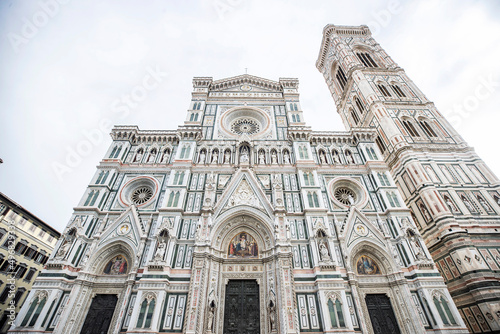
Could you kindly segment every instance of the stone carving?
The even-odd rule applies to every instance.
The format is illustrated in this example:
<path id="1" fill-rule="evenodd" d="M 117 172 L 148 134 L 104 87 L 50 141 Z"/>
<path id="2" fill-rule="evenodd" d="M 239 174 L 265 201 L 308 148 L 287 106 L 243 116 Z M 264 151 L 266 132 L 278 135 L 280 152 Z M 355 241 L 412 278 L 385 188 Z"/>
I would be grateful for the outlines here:
<path id="1" fill-rule="evenodd" d="M 259 208 L 263 208 L 262 204 L 255 194 L 246 180 L 243 180 L 235 191 L 229 199 L 226 207 L 232 207 L 240 205 L 246 205 Z"/>
<path id="2" fill-rule="evenodd" d="M 265 156 L 263 152 L 264 151 L 260 151 L 259 154 L 259 164 L 265 164 Z"/>
<path id="3" fill-rule="evenodd" d="M 283 156 L 284 160 L 285 165 L 286 164 L 290 164 L 290 156 L 288 152 L 289 151 L 285 151 Z"/>
<path id="4" fill-rule="evenodd" d="M 322 164 L 326 164 L 327 162 L 325 153 L 322 151 L 321 150 L 320 156 L 320 160 Z"/>
<path id="5" fill-rule="evenodd" d="M 277 155 L 275 151 L 273 151 L 271 157 L 271 162 L 272 164 L 276 164 L 278 163 L 277 159 Z"/>
<path id="6" fill-rule="evenodd" d="M 159 261 L 163 260 L 166 250 L 166 245 L 165 241 L 161 240 L 158 245 L 157 249 L 155 253 L 154 258 L 155 261 Z"/>
<path id="7" fill-rule="evenodd" d="M 241 149 L 240 162 L 249 162 L 249 155 L 248 148 L 245 146 Z"/>
<path id="8" fill-rule="evenodd" d="M 202 151 L 201 152 L 199 158 L 198 163 L 202 164 L 205 163 L 206 155 L 204 150 Z"/>
<path id="9" fill-rule="evenodd" d="M 275 302 L 272 300 L 274 299 L 270 299 L 268 306 L 269 325 L 270 332 L 276 331 L 276 309 Z"/>
<path id="10" fill-rule="evenodd" d="M 320 251 L 320 257 L 322 262 L 329 263 L 331 262 L 331 258 L 328 251 L 327 247 L 324 242 L 319 245 Z"/>
<path id="11" fill-rule="evenodd" d="M 210 304 L 209 302 L 208 313 L 207 332 L 208 333 L 212 333 L 213 329 L 214 320 L 216 308 L 215 301 L 213 300 L 211 300 Z"/>
<path id="12" fill-rule="evenodd" d="M 226 164 L 230 163 L 230 151 L 228 150 L 226 150 L 224 156 L 224 163 Z"/>

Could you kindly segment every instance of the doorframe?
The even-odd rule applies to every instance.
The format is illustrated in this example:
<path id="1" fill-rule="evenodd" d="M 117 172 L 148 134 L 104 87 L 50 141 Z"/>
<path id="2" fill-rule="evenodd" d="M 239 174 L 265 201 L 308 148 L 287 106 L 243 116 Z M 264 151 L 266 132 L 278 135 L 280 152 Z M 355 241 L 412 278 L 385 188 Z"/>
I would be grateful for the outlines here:
<path id="1" fill-rule="evenodd" d="M 217 318 L 222 320 L 217 322 L 218 324 L 217 328 L 216 333 L 223 333 L 225 306 L 226 292 L 227 286 L 230 280 L 255 280 L 259 288 L 259 295 L 260 315 L 261 313 L 260 322 L 260 333 L 267 333 L 267 322 L 268 318 L 267 311 L 262 313 L 262 310 L 266 310 L 266 295 L 264 289 L 263 280 L 264 272 L 260 272 L 258 273 L 222 273 L 222 279 L 220 301 L 222 305 L 219 309 L 218 313 L 219 318 Z"/>
<path id="2" fill-rule="evenodd" d="M 119 312 L 117 312 L 117 307 L 120 305 L 121 299 L 120 293 L 110 293 L 103 291 L 97 291 L 101 289 L 94 289 L 94 290 L 91 295 L 90 302 L 87 306 L 85 310 L 85 316 L 82 316 L 82 319 L 81 324 L 79 329 L 79 333 L 81 333 L 89 312 L 94 299 L 97 295 L 115 295 L 117 298 L 115 307 L 111 318 L 110 323 L 108 330 L 112 329 L 116 322 Z M 115 289 L 108 289 L 111 290 L 117 290 Z"/>
<path id="3" fill-rule="evenodd" d="M 372 290 L 368 293 L 363 293 L 363 305 L 367 311 L 368 317 L 370 320 L 370 329 L 373 334 L 372 320 L 370 316 L 369 315 L 366 300 L 367 295 L 385 295 L 389 300 L 390 305 L 397 322 L 397 325 L 401 334 L 405 333 L 404 329 L 405 328 L 401 326 L 401 322 L 399 318 L 398 317 L 396 309 L 394 307 L 394 299 L 386 293 L 379 293 Z"/>
<path id="4" fill-rule="evenodd" d="M 409 333 L 404 325 L 404 320 L 402 316 L 400 307 L 398 307 L 396 299 L 393 292 L 393 289 L 389 287 L 377 287 L 371 286 L 369 287 L 359 287 L 359 291 L 361 302 L 361 306 L 362 312 L 366 316 L 362 317 L 371 321 L 364 322 L 367 324 L 367 328 L 370 334 L 374 333 L 370 316 L 369 317 L 369 313 L 366 302 L 366 296 L 369 294 L 382 294 L 386 295 L 389 299 L 393 311 L 396 318 L 397 324 L 402 334 Z"/>

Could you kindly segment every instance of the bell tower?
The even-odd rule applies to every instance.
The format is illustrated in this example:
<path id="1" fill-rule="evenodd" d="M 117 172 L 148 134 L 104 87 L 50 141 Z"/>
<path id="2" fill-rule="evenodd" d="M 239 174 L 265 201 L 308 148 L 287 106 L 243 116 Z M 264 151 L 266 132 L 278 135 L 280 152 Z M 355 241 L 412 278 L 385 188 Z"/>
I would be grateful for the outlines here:
<path id="1" fill-rule="evenodd" d="M 436 263 L 460 312 L 470 331 L 476 333 L 500 331 L 500 280 L 496 273 L 500 267 L 500 185 L 499 180 L 406 74 L 376 42 L 367 26 L 358 27 L 327 25 L 324 29 L 322 42 L 316 66 L 323 75 L 335 102 L 338 111 L 347 130 L 355 128 L 371 128 L 377 131 L 376 144 L 389 168 Z"/>

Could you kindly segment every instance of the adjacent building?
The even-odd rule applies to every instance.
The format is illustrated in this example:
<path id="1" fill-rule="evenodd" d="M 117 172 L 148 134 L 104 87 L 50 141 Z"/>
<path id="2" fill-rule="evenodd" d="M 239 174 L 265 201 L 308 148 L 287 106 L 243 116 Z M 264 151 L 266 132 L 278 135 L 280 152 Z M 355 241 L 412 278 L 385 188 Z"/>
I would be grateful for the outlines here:
<path id="1" fill-rule="evenodd" d="M 500 311 L 497 272 L 500 265 L 497 234 L 500 209 L 499 181 L 372 37 L 367 27 L 342 27 L 326 26 L 317 66 L 325 78 L 347 131 L 313 131 L 304 120 L 309 114 L 301 108 L 297 78 L 281 78 L 275 81 L 246 74 L 229 78 L 196 77 L 184 124 L 170 130 L 142 130 L 135 126 L 117 126 L 111 131 L 112 143 L 74 212 L 60 240 L 10 332 L 15 333 L 284 333 L 439 333 L 498 332 Z"/>
<path id="2" fill-rule="evenodd" d="M 0 333 L 5 333 L 10 326 L 9 322 L 15 319 L 33 285 L 35 280 L 47 261 L 61 235 L 58 231 L 45 223 L 30 212 L 2 193 L 0 193 Z"/>

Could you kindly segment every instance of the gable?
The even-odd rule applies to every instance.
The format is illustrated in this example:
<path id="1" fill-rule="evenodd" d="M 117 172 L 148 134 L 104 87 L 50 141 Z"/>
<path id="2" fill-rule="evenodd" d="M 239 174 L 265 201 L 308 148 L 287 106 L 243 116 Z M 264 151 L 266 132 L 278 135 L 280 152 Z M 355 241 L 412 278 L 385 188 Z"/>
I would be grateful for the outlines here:
<path id="1" fill-rule="evenodd" d="M 217 204 L 215 208 L 215 216 L 217 216 L 227 211 L 227 210 L 235 208 L 239 206 L 249 206 L 255 209 L 257 209 L 265 213 L 271 217 L 273 214 L 273 209 L 267 198 L 258 178 L 250 171 L 238 171 L 230 181 Z"/>
<path id="2" fill-rule="evenodd" d="M 145 229 L 142 223 L 135 205 L 132 205 L 126 210 L 112 223 L 103 231 L 98 246 L 101 246 L 112 241 L 120 240 L 120 239 L 134 246 L 137 250 L 139 247 L 141 238 L 146 236 Z"/>

